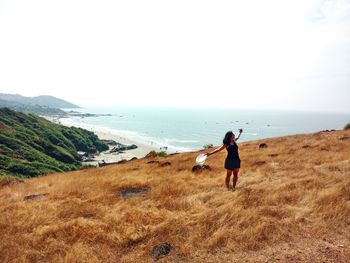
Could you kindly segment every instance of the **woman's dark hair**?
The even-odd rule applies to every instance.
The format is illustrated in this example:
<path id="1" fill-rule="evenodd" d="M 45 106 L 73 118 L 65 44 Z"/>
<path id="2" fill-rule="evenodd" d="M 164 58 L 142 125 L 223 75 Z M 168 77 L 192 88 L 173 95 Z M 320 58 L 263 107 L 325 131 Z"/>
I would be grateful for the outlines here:
<path id="1" fill-rule="evenodd" d="M 223 140 L 223 144 L 225 145 L 229 145 L 231 143 L 231 139 L 233 135 L 233 132 L 232 131 L 228 131 L 225 135 L 224 139 Z"/>

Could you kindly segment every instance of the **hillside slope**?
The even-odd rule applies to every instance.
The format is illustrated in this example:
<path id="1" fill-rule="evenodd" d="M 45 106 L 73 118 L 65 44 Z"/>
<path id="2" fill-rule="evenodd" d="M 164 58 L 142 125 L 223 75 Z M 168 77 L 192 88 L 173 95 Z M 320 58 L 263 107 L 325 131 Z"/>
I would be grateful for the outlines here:
<path id="1" fill-rule="evenodd" d="M 0 178 L 5 175 L 10 176 L 19 176 L 30 177 L 48 173 L 73 170 L 82 167 L 81 158 L 77 151 L 82 151 L 92 153 L 99 151 L 107 150 L 108 146 L 90 131 L 79 128 L 72 127 L 68 127 L 52 123 L 45 119 L 32 114 L 27 114 L 16 112 L 6 108 L 0 108 Z"/>
<path id="2" fill-rule="evenodd" d="M 275 138 L 239 144 L 242 166 L 236 192 L 227 191 L 224 186 L 225 172 L 223 168 L 225 152 L 209 157 L 207 163 L 212 169 L 194 173 L 191 169 L 198 152 L 179 154 L 166 157 L 146 158 L 121 164 L 35 178 L 20 182 L 5 183 L 0 189 L 0 262 L 153 262 L 150 252 L 155 245 L 165 242 L 171 243 L 172 249 L 167 256 L 160 258 L 157 262 L 349 262 L 350 251 L 350 130 Z M 130 187 L 142 188 L 143 194 L 122 197 L 120 192 Z M 259 149 L 259 143 L 267 143 L 267 148 Z M 41 196 L 27 197 L 35 194 L 46 194 Z"/>

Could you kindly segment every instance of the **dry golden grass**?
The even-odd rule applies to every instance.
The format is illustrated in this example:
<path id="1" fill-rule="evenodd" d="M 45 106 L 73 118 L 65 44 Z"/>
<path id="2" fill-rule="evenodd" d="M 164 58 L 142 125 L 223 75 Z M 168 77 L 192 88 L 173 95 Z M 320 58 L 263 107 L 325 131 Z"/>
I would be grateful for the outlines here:
<path id="1" fill-rule="evenodd" d="M 225 187 L 224 152 L 209 157 L 207 163 L 213 170 L 193 174 L 191 170 L 198 152 L 136 160 L 123 164 L 45 176 L 2 186 L 0 190 L 0 262 L 152 262 L 149 252 L 154 245 L 168 241 L 174 248 L 169 255 L 157 262 L 274 262 L 279 260 L 283 262 L 347 262 L 350 257 L 350 130 L 283 137 L 239 144 L 242 164 L 236 192 L 228 192 Z M 118 191 L 125 188 L 149 186 L 150 190 L 147 194 L 126 198 L 119 197 Z M 24 201 L 26 195 L 48 193 L 44 198 Z M 258 147 L 261 142 L 268 143 L 268 148 L 262 150 Z M 167 161 L 172 164 L 163 168 L 160 164 Z M 151 159 L 160 162 L 148 163 Z"/>

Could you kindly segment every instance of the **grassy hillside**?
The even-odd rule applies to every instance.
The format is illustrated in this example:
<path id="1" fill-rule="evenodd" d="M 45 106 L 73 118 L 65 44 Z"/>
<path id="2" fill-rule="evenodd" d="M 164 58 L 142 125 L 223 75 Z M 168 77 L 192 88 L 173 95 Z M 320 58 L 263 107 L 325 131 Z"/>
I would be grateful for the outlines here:
<path id="1" fill-rule="evenodd" d="M 92 153 L 108 149 L 108 147 L 104 142 L 100 141 L 94 133 L 80 128 L 71 127 L 71 128 L 55 124 L 35 115 L 16 112 L 6 108 L 0 108 L 0 177 L 13 176 L 19 176 L 30 177 L 48 173 L 73 170 L 82 167 L 77 151 L 82 151 Z"/>
<path id="2" fill-rule="evenodd" d="M 350 130 L 334 132 L 325 132 L 308 135 L 291 136 L 239 144 L 242 164 L 236 192 L 227 191 L 225 187 L 224 152 L 209 157 L 206 163 L 212 168 L 193 174 L 194 159 L 200 152 L 178 154 L 165 157 L 146 158 L 132 161 L 122 164 L 39 177 L 21 182 L 4 183 L 0 191 L 0 262 L 154 262 L 150 254 L 155 245 L 166 242 L 172 246 L 170 253 L 157 262 L 348 262 L 350 253 Z M 122 196 L 122 191 L 130 187 L 143 189 L 140 195 Z M 29 201 L 27 196 L 35 194 L 45 194 Z M 259 143 L 266 143 L 269 147 L 259 150 Z"/>

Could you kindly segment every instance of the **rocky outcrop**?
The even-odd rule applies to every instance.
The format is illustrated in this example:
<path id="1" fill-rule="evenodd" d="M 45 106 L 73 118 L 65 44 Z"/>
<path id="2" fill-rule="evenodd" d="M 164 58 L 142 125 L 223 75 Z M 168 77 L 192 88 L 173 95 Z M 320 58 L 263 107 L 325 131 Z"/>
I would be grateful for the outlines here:
<path id="1" fill-rule="evenodd" d="M 101 140 L 104 142 L 109 145 L 114 146 L 118 144 L 116 141 L 112 140 L 104 139 L 106 140 Z"/>
<path id="2" fill-rule="evenodd" d="M 120 143 L 116 143 L 114 147 L 108 152 L 111 153 L 120 153 L 127 150 L 132 150 L 138 148 L 138 146 L 134 144 L 130 145 L 124 145 Z"/>
<path id="3" fill-rule="evenodd" d="M 97 114 L 87 113 L 83 113 L 75 111 L 71 111 L 67 113 L 69 114 L 68 115 L 76 117 L 83 117 L 81 118 L 90 117 L 95 117 L 108 116 L 112 116 L 112 114 Z"/>
<path id="4" fill-rule="evenodd" d="M 94 158 L 96 157 L 93 155 L 89 155 L 85 157 L 82 157 L 81 161 L 84 162 L 93 162 L 96 160 Z"/>

